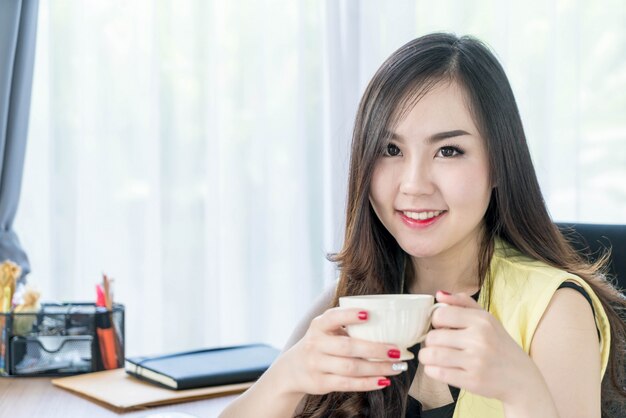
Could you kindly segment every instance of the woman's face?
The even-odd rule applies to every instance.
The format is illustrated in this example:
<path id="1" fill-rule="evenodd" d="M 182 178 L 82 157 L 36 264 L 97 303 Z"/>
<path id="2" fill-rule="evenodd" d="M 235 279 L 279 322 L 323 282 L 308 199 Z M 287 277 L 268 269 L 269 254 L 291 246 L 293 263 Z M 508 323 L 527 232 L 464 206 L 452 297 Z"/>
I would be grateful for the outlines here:
<path id="1" fill-rule="evenodd" d="M 423 258 L 450 254 L 467 244 L 475 244 L 482 229 L 482 223 L 490 198 L 492 187 L 490 180 L 488 158 L 485 142 L 479 134 L 466 104 L 464 92 L 457 83 L 441 82 L 419 100 L 399 122 L 391 134 L 391 140 L 384 148 L 384 154 L 376 161 L 370 191 L 370 201 L 379 219 L 406 252 L 415 257 Z"/>

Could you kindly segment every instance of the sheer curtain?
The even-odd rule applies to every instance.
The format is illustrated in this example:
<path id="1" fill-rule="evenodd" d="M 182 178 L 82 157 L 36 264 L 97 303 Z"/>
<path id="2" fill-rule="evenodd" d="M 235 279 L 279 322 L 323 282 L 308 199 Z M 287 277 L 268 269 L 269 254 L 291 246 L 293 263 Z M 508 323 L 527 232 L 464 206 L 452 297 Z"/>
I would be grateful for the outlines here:
<path id="1" fill-rule="evenodd" d="M 266 1 L 94 2 L 41 0 L 30 127 L 21 201 L 15 225 L 33 265 L 29 281 L 41 289 L 46 300 L 94 300 L 94 286 L 103 271 L 115 278 L 115 296 L 127 309 L 127 354 L 141 354 L 261 340 L 281 346 L 296 321 L 322 287 L 337 275 L 325 256 L 341 247 L 350 132 L 357 103 L 367 81 L 385 57 L 410 38 L 436 30 L 475 34 L 492 46 L 503 62 L 515 90 L 546 199 L 555 219 L 626 223 L 626 93 L 626 36 L 623 26 L 626 13 L 622 4 L 533 0 L 518 6 L 515 2 L 403 1 Z"/>
<path id="2" fill-rule="evenodd" d="M 322 60 L 321 12 L 311 3 L 265 1 L 246 4 L 198 1 L 179 2 L 125 1 L 87 3 L 80 1 L 42 1 L 30 133 L 18 229 L 24 233 L 24 246 L 32 256 L 30 283 L 40 286 L 46 299 L 94 300 L 94 285 L 104 271 L 115 278 L 115 300 L 126 304 L 128 353 L 145 353 L 260 340 L 282 345 L 296 317 L 324 284 L 325 253 L 333 248 L 325 245 L 323 178 Z"/>

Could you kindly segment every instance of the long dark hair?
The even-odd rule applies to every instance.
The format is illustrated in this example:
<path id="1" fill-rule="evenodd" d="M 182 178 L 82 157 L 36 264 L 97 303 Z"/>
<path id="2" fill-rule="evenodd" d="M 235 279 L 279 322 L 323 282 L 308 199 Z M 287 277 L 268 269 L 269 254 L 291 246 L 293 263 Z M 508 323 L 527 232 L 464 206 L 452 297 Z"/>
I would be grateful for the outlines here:
<path id="1" fill-rule="evenodd" d="M 469 108 L 481 135 L 485 139 L 490 161 L 491 181 L 495 186 L 484 220 L 486 232 L 480 248 L 477 283 L 489 285 L 488 266 L 492 256 L 495 236 L 499 236 L 528 256 L 579 276 L 589 284 L 602 303 L 610 322 L 612 336 L 608 369 L 603 381 L 603 414 L 607 414 L 610 407 L 626 397 L 623 360 L 626 325 L 617 313 L 626 308 L 626 301 L 604 276 L 607 256 L 592 264 L 577 253 L 551 221 L 538 184 L 515 99 L 503 69 L 489 49 L 477 39 L 467 36 L 458 38 L 452 34 L 436 33 L 418 38 L 401 47 L 386 60 L 371 80 L 361 100 L 356 118 L 352 140 L 345 236 L 342 251 L 329 257 L 340 266 L 340 278 L 333 305 L 337 306 L 338 297 L 348 295 L 406 292 L 402 287 L 405 277 L 414 278 L 413 268 L 408 256 L 377 218 L 369 202 L 369 191 L 373 168 L 388 139 L 385 135 L 412 104 L 439 82 L 454 81 L 465 89 Z M 392 378 L 392 385 L 382 390 L 362 393 L 332 393 L 308 398 L 301 417 L 399 417 L 404 415 L 410 383 L 407 373 Z"/>

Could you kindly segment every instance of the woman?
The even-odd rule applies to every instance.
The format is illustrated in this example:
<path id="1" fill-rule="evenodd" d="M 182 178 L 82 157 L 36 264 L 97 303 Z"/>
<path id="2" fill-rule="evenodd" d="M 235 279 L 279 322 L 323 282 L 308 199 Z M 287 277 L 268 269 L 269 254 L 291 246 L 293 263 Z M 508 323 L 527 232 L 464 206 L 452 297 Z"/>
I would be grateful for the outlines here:
<path id="1" fill-rule="evenodd" d="M 223 417 L 404 417 L 601 417 L 601 404 L 623 396 L 624 324 L 615 312 L 626 305 L 618 292 L 601 276 L 602 262 L 590 266 L 575 253 L 549 218 L 532 165 L 516 103 L 503 69 L 485 46 L 472 38 L 433 33 L 410 42 L 394 53 L 375 74 L 363 96 L 356 119 L 352 146 L 345 239 L 342 251 L 331 258 L 341 266 L 338 284 L 315 306 L 286 349 L 262 378 L 223 412 Z M 448 305 L 434 312 L 431 330 L 422 346 L 413 347 L 417 361 L 399 362 L 397 347 L 352 339 L 345 334 L 343 326 L 367 320 L 367 311 L 337 308 L 339 296 L 406 292 L 431 294 Z"/>

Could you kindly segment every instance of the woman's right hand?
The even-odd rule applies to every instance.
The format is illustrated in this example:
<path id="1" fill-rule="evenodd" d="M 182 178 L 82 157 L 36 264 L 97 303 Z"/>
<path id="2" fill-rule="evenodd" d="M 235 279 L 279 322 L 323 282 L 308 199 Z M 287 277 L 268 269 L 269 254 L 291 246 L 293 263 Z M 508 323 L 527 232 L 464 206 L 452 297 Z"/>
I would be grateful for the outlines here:
<path id="1" fill-rule="evenodd" d="M 304 337 L 279 358 L 274 366 L 281 371 L 280 375 L 287 391 L 292 393 L 320 395 L 332 392 L 355 392 L 378 390 L 390 385 L 390 380 L 386 377 L 400 374 L 407 369 L 407 364 L 398 360 L 400 352 L 396 346 L 388 344 L 371 342 L 349 337 L 343 326 L 361 323 L 367 321 L 367 311 L 351 308 L 332 308 L 313 319 Z"/>

